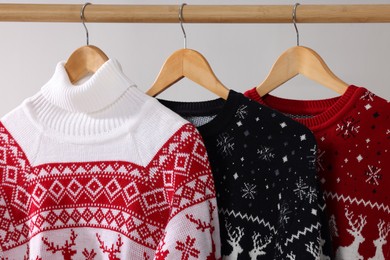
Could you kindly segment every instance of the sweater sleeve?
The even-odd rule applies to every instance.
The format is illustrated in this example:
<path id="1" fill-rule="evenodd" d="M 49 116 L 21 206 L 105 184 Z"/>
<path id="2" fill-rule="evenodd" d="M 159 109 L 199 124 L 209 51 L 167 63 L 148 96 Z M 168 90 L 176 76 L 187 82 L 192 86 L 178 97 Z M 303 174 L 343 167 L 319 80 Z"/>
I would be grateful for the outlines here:
<path id="1" fill-rule="evenodd" d="M 164 187 L 170 208 L 164 235 L 161 239 L 155 255 L 155 259 L 220 259 L 220 246 L 218 214 L 216 202 L 214 182 L 209 164 L 207 152 L 201 137 L 196 129 L 193 125 L 187 124 L 178 130 L 169 142 L 167 156 L 162 165 L 162 172 Z"/>

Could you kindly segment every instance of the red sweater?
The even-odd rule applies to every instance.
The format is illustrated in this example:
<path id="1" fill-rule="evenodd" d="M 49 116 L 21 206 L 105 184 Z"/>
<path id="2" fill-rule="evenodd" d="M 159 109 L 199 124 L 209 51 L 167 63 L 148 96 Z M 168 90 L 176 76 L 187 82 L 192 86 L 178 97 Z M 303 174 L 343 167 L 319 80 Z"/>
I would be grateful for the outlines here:
<path id="1" fill-rule="evenodd" d="M 364 88 L 351 85 L 343 95 L 339 97 L 321 100 L 289 100 L 268 95 L 260 97 L 255 88 L 247 91 L 245 95 L 252 99 L 285 113 L 310 128 L 314 133 L 318 142 L 317 159 L 317 171 L 326 200 L 329 214 L 329 220 L 336 259 L 390 259 L 390 243 L 386 243 L 390 236 L 390 113 L 390 103 Z"/>

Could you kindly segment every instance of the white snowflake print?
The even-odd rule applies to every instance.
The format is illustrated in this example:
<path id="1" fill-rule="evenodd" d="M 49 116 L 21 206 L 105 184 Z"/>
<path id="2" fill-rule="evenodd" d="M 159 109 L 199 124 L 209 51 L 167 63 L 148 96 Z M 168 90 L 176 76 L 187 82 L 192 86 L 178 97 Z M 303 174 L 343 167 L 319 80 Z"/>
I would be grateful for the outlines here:
<path id="1" fill-rule="evenodd" d="M 366 100 L 373 101 L 375 96 L 375 94 L 367 90 L 360 98 L 362 100 Z"/>
<path id="2" fill-rule="evenodd" d="M 360 121 L 355 119 L 351 116 L 349 116 L 341 121 L 341 123 L 337 124 L 336 132 L 338 132 L 337 136 L 341 135 L 344 139 L 348 139 L 351 137 L 355 137 L 359 132 L 360 126 L 358 125 Z"/>
<path id="3" fill-rule="evenodd" d="M 232 155 L 232 151 L 234 151 L 234 141 L 233 143 L 234 138 L 229 136 L 229 134 L 225 133 L 221 133 L 223 134 L 220 134 L 217 140 L 217 143 L 218 151 L 224 155 L 225 156 Z"/>
<path id="4" fill-rule="evenodd" d="M 248 113 L 247 108 L 247 106 L 245 105 L 241 105 L 237 110 L 235 116 L 241 119 L 244 119 Z"/>
<path id="5" fill-rule="evenodd" d="M 305 197 L 306 193 L 306 191 L 308 188 L 308 186 L 303 181 L 301 177 L 299 177 L 299 179 L 297 183 L 295 183 L 296 187 L 293 191 L 294 191 L 294 192 L 301 200 Z"/>
<path id="6" fill-rule="evenodd" d="M 288 222 L 290 218 L 288 215 L 288 214 L 292 212 L 290 211 L 287 203 L 283 203 L 281 206 L 281 207 L 278 220 L 278 224 L 279 228 L 283 229 L 284 231 L 285 227 L 285 226 Z"/>
<path id="7" fill-rule="evenodd" d="M 367 177 L 366 181 L 367 183 L 375 185 L 379 185 L 379 183 L 378 181 L 382 179 L 382 174 L 378 173 L 381 171 L 381 168 L 373 166 L 368 165 L 368 171 L 365 172 L 365 174 Z"/>
<path id="8" fill-rule="evenodd" d="M 266 161 L 271 161 L 275 156 L 275 154 L 271 152 L 275 149 L 273 149 L 268 147 L 262 146 L 260 146 L 260 149 L 257 149 L 257 154 L 259 154 L 259 158 Z"/>
<path id="9" fill-rule="evenodd" d="M 317 196 L 317 191 L 314 187 L 310 187 L 308 192 L 306 193 L 306 197 L 309 201 L 310 204 L 314 202 L 315 200 L 316 202 Z"/>
<path id="10" fill-rule="evenodd" d="M 244 187 L 241 188 L 241 190 L 243 193 L 242 198 L 254 199 L 257 192 L 256 189 L 256 185 L 248 183 L 244 183 Z"/>

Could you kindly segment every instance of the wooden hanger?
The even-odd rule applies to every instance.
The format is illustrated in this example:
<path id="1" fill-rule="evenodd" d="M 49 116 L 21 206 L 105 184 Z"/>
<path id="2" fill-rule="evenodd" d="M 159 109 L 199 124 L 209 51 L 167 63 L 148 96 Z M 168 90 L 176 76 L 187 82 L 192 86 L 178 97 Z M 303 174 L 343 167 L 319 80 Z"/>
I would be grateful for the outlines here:
<path id="1" fill-rule="evenodd" d="M 296 46 L 287 50 L 280 55 L 272 67 L 270 72 L 264 81 L 256 87 L 256 89 L 260 96 L 264 96 L 273 90 L 297 75 L 300 74 L 314 81 L 335 91 L 340 94 L 343 94 L 349 85 L 343 81 L 332 72 L 318 53 L 308 47 Z"/>
<path id="2" fill-rule="evenodd" d="M 185 77 L 204 87 L 222 98 L 226 100 L 230 90 L 224 86 L 215 75 L 209 64 L 203 55 L 196 51 L 191 49 L 181 49 L 176 51 L 171 55 L 168 58 L 163 65 L 158 75 L 151 88 L 146 93 L 149 95 L 154 97 L 178 81 Z"/>
<path id="3" fill-rule="evenodd" d="M 183 8 L 187 3 L 183 3 L 180 7 L 179 12 L 179 19 L 184 38 L 184 49 L 177 50 L 167 58 L 151 88 L 146 93 L 149 95 L 154 97 L 178 81 L 185 77 L 204 87 L 225 100 L 228 98 L 229 90 L 219 80 L 214 73 L 205 57 L 197 51 L 191 49 L 187 49 L 187 40 L 185 31 L 183 25 Z"/>
<path id="4" fill-rule="evenodd" d="M 89 74 L 94 73 L 109 59 L 103 51 L 97 47 L 89 44 L 89 36 L 88 29 L 85 24 L 85 18 L 84 13 L 86 6 L 92 4 L 87 2 L 83 5 L 81 9 L 80 14 L 81 21 L 85 29 L 86 33 L 86 37 L 87 45 L 79 48 L 74 51 L 69 58 L 64 66 L 70 80 L 72 84 L 78 81 Z"/>
<path id="5" fill-rule="evenodd" d="M 292 16 L 292 21 L 296 31 L 297 41 L 297 46 L 290 48 L 280 55 L 272 67 L 271 70 L 264 81 L 255 88 L 260 96 L 264 96 L 276 88 L 297 75 L 300 74 L 314 81 L 335 91 L 340 94 L 344 93 L 348 87 L 348 84 L 341 80 L 332 72 L 318 53 L 307 47 L 299 46 L 299 32 L 296 23 L 296 9 L 301 4 L 297 3 L 294 6 Z"/>
<path id="6" fill-rule="evenodd" d="M 89 74 L 94 73 L 109 59 L 103 51 L 97 47 L 92 45 L 87 45 L 79 48 L 74 51 L 69 58 L 64 66 L 68 74 L 70 80 L 72 84 L 78 81 L 82 78 Z"/>

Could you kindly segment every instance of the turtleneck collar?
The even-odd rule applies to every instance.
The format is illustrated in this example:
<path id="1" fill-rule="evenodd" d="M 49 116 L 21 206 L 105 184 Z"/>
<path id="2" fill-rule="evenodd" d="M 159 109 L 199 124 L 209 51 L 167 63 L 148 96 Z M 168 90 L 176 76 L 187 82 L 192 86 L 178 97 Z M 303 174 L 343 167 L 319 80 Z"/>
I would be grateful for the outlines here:
<path id="1" fill-rule="evenodd" d="M 43 86 L 41 91 L 43 96 L 51 103 L 69 112 L 80 112 L 89 113 L 101 110 L 113 103 L 132 85 L 134 85 L 123 73 L 120 65 L 115 59 L 111 59 L 106 62 L 87 80 L 77 85 L 73 85 L 70 81 L 64 66 L 66 62 L 59 62 L 51 79 Z"/>
<path id="2" fill-rule="evenodd" d="M 152 102 L 159 103 L 153 98 L 148 96 L 138 89 L 126 76 L 122 71 L 120 64 L 116 60 L 110 59 L 104 64 L 90 78 L 86 78 L 77 85 L 71 84 L 64 66 L 65 62 L 60 62 L 57 66 L 54 75 L 42 88 L 36 95 L 27 99 L 24 103 L 23 109 L 38 130 L 44 135 L 63 142 L 80 143 L 88 143 L 99 142 L 117 137 L 124 134 L 131 132 L 132 127 L 136 126 L 142 118 L 142 114 Z"/>

